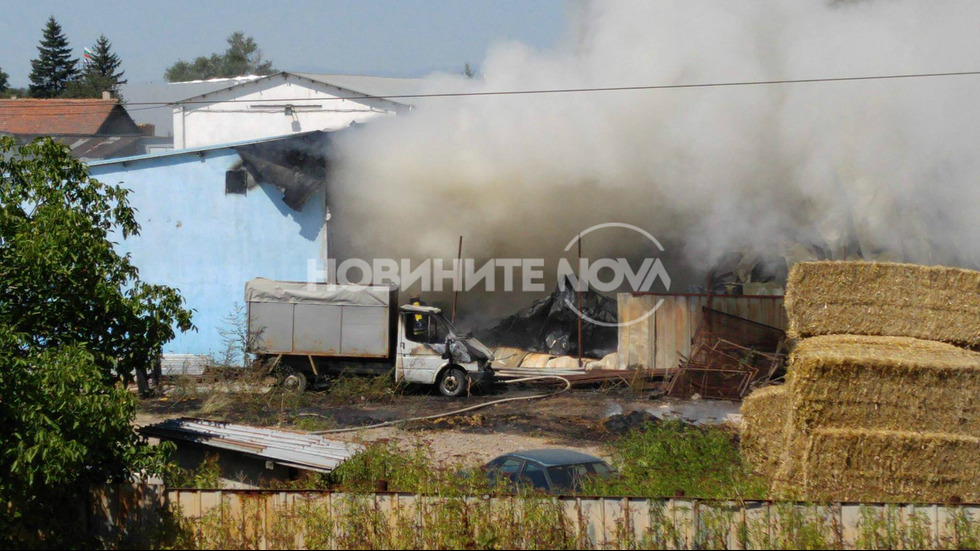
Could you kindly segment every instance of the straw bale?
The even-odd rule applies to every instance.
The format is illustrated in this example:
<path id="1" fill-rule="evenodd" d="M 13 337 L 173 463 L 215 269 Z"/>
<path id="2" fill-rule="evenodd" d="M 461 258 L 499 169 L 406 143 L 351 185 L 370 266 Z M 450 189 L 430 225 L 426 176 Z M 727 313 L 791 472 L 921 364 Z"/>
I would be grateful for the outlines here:
<path id="1" fill-rule="evenodd" d="M 775 464 L 772 489 L 773 497 L 812 500 L 846 500 L 925 501 L 944 500 L 954 495 L 970 500 L 980 497 L 976 473 L 980 471 L 980 353 L 944 343 L 904 337 L 882 337 L 855 335 L 829 335 L 800 340 L 791 356 L 786 387 L 786 408 L 782 452 Z"/>
<path id="2" fill-rule="evenodd" d="M 798 262 L 789 273 L 785 303 L 789 319 L 789 336 L 796 338 L 833 334 L 900 336 L 940 341 L 970 347 L 980 347 L 980 272 L 939 266 L 931 267 L 908 264 L 846 261 L 842 262 Z"/>
<path id="3" fill-rule="evenodd" d="M 956 497 L 968 502 L 980 501 L 980 438 L 934 433 L 922 433 L 903 431 L 881 431 L 837 428 L 816 430 L 808 439 L 802 467 L 803 477 L 802 498 L 809 500 L 855 501 L 941 502 Z"/>
<path id="4" fill-rule="evenodd" d="M 785 385 L 765 387 L 757 390 L 744 399 L 741 407 L 742 423 L 740 434 L 740 448 L 743 459 L 755 472 L 770 479 L 775 474 L 783 448 L 783 437 L 789 397 L 788 389 Z"/>
<path id="5" fill-rule="evenodd" d="M 794 408 L 793 389 L 791 384 L 786 384 L 787 392 L 786 403 L 787 407 L 784 416 L 784 422 L 773 430 L 778 430 L 780 435 L 779 440 L 782 444 L 778 458 L 775 462 L 771 482 L 771 493 L 773 498 L 794 499 L 802 499 L 801 491 L 803 484 L 803 462 L 808 442 L 808 434 L 797 428 Z"/>
<path id="6" fill-rule="evenodd" d="M 831 427 L 936 432 L 980 437 L 980 353 L 947 344 L 904 337 L 820 336 L 801 341 L 794 350 L 790 365 L 791 404 L 795 429 L 804 431 Z"/>

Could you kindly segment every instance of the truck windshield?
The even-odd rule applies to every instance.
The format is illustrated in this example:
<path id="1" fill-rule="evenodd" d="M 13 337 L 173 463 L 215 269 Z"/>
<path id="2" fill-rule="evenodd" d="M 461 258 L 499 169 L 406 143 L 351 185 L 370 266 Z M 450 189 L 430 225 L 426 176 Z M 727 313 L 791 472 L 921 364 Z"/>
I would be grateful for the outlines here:
<path id="1" fill-rule="evenodd" d="M 445 336 L 446 331 L 451 333 L 458 338 L 462 338 L 466 335 L 460 331 L 446 318 L 441 314 L 433 317 L 441 327 L 441 330 Z"/>

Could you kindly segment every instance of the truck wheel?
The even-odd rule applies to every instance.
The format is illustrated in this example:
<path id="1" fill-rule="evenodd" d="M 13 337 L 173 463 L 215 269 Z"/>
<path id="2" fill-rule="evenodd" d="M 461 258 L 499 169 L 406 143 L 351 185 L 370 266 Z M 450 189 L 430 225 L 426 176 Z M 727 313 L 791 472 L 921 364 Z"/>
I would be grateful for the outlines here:
<path id="1" fill-rule="evenodd" d="M 455 398 L 464 395 L 468 389 L 468 380 L 465 372 L 461 369 L 453 367 L 445 370 L 441 373 L 438 382 L 438 387 L 441 394 L 445 396 Z"/>
<path id="2" fill-rule="evenodd" d="M 307 387 L 307 378 L 302 372 L 292 369 L 288 369 L 283 374 L 281 380 L 281 385 L 283 389 L 289 392 L 303 392 Z"/>

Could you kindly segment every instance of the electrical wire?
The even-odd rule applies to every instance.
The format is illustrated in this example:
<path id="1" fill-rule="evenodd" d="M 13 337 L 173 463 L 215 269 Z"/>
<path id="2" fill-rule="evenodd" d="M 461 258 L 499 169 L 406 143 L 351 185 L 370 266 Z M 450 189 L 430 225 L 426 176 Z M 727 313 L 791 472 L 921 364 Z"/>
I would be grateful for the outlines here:
<path id="1" fill-rule="evenodd" d="M 907 79 L 939 78 L 980 75 L 980 71 L 961 71 L 957 72 L 919 73 L 841 77 L 719 82 L 603 87 L 555 88 L 519 90 L 504 90 L 477 92 L 456 92 L 380 95 L 355 95 L 342 97 L 316 98 L 316 101 L 375 100 L 470 97 L 506 96 L 581 93 L 590 93 L 712 88 L 783 85 Z M 256 101 L 252 99 L 231 99 L 227 100 L 204 100 L 161 102 L 123 102 L 128 111 L 155 109 L 185 105 L 205 105 L 217 103 L 246 103 Z M 277 102 L 295 102 L 309 100 L 310 98 L 297 97 L 289 98 L 263 99 L 264 103 Z M 89 103 L 96 105 L 106 100 L 94 99 L 90 100 L 73 100 L 80 106 Z M 23 108 L 23 106 L 0 104 L 0 114 L 5 110 Z M 67 112 L 62 111 L 57 113 L 30 113 L 36 115 L 59 116 Z"/>
<path id="2" fill-rule="evenodd" d="M 444 413 L 389 421 L 365 426 L 311 432 L 311 434 L 319 435 L 334 434 L 374 429 L 410 422 L 430 420 L 453 416 L 495 405 L 516 401 L 538 399 L 556 396 L 570 389 L 572 384 L 567 378 L 555 375 L 545 375 L 509 380 L 503 384 L 512 384 L 534 380 L 555 379 L 565 382 L 565 387 L 552 393 L 513 397 L 491 401 Z M 329 417 L 316 413 L 301 413 L 296 416 L 329 418 Z"/>

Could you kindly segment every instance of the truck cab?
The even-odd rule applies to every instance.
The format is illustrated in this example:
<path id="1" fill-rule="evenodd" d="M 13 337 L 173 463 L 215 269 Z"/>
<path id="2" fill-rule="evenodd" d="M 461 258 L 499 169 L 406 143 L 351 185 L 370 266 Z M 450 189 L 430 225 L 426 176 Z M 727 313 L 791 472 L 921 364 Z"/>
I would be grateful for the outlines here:
<path id="1" fill-rule="evenodd" d="M 492 352 L 477 340 L 459 331 L 442 314 L 440 308 L 415 305 L 405 305 L 400 308 L 398 328 L 398 353 L 396 363 L 396 379 L 411 383 L 438 385 L 440 393 L 446 396 L 460 396 L 466 393 L 473 385 L 490 382 L 494 376 L 490 365 L 493 360 Z"/>

